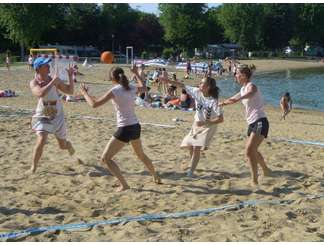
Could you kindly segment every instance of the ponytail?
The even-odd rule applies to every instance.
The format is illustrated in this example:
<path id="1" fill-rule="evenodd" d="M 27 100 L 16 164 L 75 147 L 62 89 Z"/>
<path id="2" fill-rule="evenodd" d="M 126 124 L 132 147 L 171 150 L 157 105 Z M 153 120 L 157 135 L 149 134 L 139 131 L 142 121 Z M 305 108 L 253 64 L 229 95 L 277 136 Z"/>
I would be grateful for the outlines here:
<path id="1" fill-rule="evenodd" d="M 119 67 L 112 67 L 110 71 L 110 80 L 113 80 L 119 84 L 126 90 L 130 90 L 129 83 L 129 82 L 125 74 L 124 73 L 123 69 Z"/>
<path id="2" fill-rule="evenodd" d="M 126 90 L 130 90 L 129 83 L 129 82 L 126 76 L 122 73 L 120 73 L 119 76 L 119 84 Z"/>

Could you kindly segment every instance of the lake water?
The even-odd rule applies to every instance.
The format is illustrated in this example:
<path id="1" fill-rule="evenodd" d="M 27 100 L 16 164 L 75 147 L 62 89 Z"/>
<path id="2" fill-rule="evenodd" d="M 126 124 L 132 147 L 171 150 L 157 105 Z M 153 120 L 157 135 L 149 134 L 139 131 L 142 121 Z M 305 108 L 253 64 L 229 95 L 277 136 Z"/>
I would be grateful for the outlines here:
<path id="1" fill-rule="evenodd" d="M 261 91 L 266 104 L 268 104 L 279 107 L 279 101 L 282 94 L 289 92 L 292 98 L 294 107 L 324 111 L 324 68 L 317 68 L 315 69 L 291 70 L 280 72 L 256 75 L 253 77 L 253 81 Z M 233 78 L 230 75 L 226 80 L 218 80 L 217 83 L 221 90 L 221 97 L 228 97 L 240 91 L 240 85 L 234 82 Z"/>

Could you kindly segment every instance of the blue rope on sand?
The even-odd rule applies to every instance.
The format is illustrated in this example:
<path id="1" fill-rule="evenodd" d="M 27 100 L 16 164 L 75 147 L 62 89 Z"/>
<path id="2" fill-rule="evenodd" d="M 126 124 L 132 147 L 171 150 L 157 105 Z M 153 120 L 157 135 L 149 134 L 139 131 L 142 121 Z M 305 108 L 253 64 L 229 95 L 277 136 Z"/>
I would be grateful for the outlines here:
<path id="1" fill-rule="evenodd" d="M 280 141 L 286 141 L 291 143 L 300 144 L 315 145 L 319 146 L 324 147 L 324 143 L 320 142 L 312 141 L 296 140 L 292 139 L 279 138 L 275 138 L 275 140 Z"/>
<path id="2" fill-rule="evenodd" d="M 283 205 L 291 204 L 295 200 L 250 200 L 246 201 L 242 201 L 236 204 L 224 205 L 224 206 L 205 209 L 192 211 L 169 213 L 150 214 L 146 214 L 139 216 L 132 216 L 119 218 L 115 218 L 110 220 L 106 220 L 87 223 L 71 224 L 42 227 L 38 227 L 30 228 L 24 230 L 5 233 L 0 233 L 0 239 L 12 239 L 24 237 L 31 235 L 35 235 L 47 231 L 79 230 L 85 228 L 89 229 L 94 227 L 98 225 L 103 225 L 124 224 L 129 222 L 138 221 L 160 221 L 164 219 L 171 218 L 185 218 L 199 216 L 204 216 L 214 212 L 227 211 L 231 211 L 264 204 Z M 324 199 L 324 194 L 310 196 L 304 195 L 307 199 Z"/>

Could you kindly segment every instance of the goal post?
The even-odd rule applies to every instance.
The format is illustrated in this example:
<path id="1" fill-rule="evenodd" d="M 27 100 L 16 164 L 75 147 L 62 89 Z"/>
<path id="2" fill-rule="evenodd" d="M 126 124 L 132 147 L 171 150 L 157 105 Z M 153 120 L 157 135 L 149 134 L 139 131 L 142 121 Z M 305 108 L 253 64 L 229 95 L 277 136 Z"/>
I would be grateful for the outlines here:
<path id="1" fill-rule="evenodd" d="M 46 49 L 42 48 L 36 49 L 38 48 L 34 48 L 30 49 L 30 55 L 34 55 L 32 56 L 40 54 L 48 53 L 52 55 L 57 55 L 57 50 L 56 48 Z"/>
<path id="2" fill-rule="evenodd" d="M 133 56 L 133 46 L 127 46 L 126 49 L 126 64 L 132 63 L 130 64 L 132 64 L 134 59 Z"/>

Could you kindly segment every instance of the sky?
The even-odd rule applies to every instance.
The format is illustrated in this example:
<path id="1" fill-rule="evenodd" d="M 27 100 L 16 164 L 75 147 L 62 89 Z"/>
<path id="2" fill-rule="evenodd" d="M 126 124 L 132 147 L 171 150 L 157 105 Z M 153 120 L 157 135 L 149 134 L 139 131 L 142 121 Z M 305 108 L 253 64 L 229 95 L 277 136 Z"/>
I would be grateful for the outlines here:
<path id="1" fill-rule="evenodd" d="M 137 9 L 143 12 L 152 13 L 158 15 L 158 3 L 130 3 L 130 6 L 135 9 Z M 214 7 L 220 5 L 219 3 L 208 3 L 208 7 Z"/>

